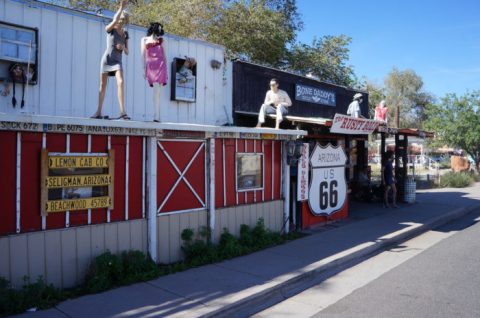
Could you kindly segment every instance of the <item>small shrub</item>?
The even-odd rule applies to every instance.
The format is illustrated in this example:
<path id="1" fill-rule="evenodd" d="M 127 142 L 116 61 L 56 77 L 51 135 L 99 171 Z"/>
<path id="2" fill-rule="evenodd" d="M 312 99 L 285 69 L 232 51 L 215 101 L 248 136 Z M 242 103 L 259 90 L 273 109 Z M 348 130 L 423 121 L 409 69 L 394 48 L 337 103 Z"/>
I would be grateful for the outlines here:
<path id="1" fill-rule="evenodd" d="M 117 255 L 113 255 L 108 251 L 96 257 L 93 263 L 91 264 L 86 276 L 86 280 L 85 287 L 87 292 L 93 293 L 97 293 L 111 288 L 120 285 L 123 277 L 123 267 L 122 263 L 120 259 Z"/>
<path id="2" fill-rule="evenodd" d="M 242 224 L 240 228 L 240 236 L 239 243 L 243 246 L 250 248 L 254 246 L 255 242 L 253 237 L 252 232 L 249 226 L 245 224 Z"/>
<path id="3" fill-rule="evenodd" d="M 146 281 L 155 278 L 159 276 L 160 272 L 158 267 L 152 259 L 140 251 L 128 251 L 121 254 L 122 265 L 123 269 L 123 278 L 121 282 L 123 284 L 129 284 L 140 281 Z"/>
<path id="4" fill-rule="evenodd" d="M 219 256 L 223 259 L 228 259 L 242 255 L 243 251 L 242 247 L 236 237 L 231 234 L 225 227 L 224 230 L 220 238 L 218 248 L 218 252 Z"/>
<path id="5" fill-rule="evenodd" d="M 447 187 L 460 188 L 467 187 L 471 185 L 473 181 L 473 179 L 470 174 L 463 172 L 448 172 L 440 177 L 440 180 L 439 187 Z"/>
<path id="6" fill-rule="evenodd" d="M 14 314 L 25 312 L 29 308 L 35 307 L 38 309 L 46 309 L 53 306 L 65 298 L 65 297 L 60 290 L 45 282 L 41 276 L 34 283 L 30 283 L 29 277 L 24 277 L 24 284 L 21 289 L 17 290 L 12 288 L 11 284 L 5 279 L 0 277 L 0 316 L 4 316 Z"/>
<path id="7" fill-rule="evenodd" d="M 187 228 L 188 229 L 184 229 L 181 234 L 181 238 L 184 242 L 189 243 L 191 243 L 193 240 L 194 233 L 193 229 Z"/>
<path id="8" fill-rule="evenodd" d="M 84 288 L 87 293 L 95 293 L 116 287 L 136 282 L 149 280 L 160 276 L 160 270 L 153 260 L 140 251 L 132 251 L 124 252 L 120 255 L 113 255 L 108 251 L 98 256 L 97 256 L 87 272 Z"/>
<path id="9" fill-rule="evenodd" d="M 216 261 L 217 257 L 215 248 L 213 246 L 210 242 L 206 242 L 198 239 L 193 242 L 194 231 L 191 229 L 184 229 L 182 232 L 181 237 L 184 242 L 181 248 L 184 254 L 185 258 L 185 262 L 193 266 L 198 266 L 210 263 Z"/>

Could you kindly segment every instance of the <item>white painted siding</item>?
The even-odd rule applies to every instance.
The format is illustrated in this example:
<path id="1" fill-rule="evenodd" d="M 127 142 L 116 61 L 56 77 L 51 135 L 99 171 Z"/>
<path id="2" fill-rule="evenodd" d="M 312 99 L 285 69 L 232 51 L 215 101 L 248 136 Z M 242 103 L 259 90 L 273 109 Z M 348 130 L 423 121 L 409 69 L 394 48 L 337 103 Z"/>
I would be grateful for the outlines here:
<path id="1" fill-rule="evenodd" d="M 20 112 L 42 115 L 89 117 L 96 111 L 98 97 L 100 60 L 106 45 L 106 41 L 104 27 L 109 21 L 100 17 L 33 1 L 19 0 L 0 0 L 0 21 L 31 27 L 39 29 L 39 71 L 38 85 L 28 86 L 26 93 L 26 105 L 24 109 L 11 107 L 11 95 L 0 98 L 0 112 L 15 114 Z M 232 121 L 231 99 L 232 89 L 231 63 L 223 64 L 224 48 L 217 45 L 170 35 L 165 35 L 165 47 L 167 56 L 169 81 L 167 86 L 161 88 L 161 120 L 166 122 L 222 125 Z M 136 26 L 129 26 L 130 42 L 130 54 L 123 59 L 125 78 L 125 99 L 126 111 L 134 120 L 149 121 L 153 120 L 153 91 L 144 80 L 140 52 L 140 39 L 145 35 L 146 29 Z M 193 103 L 170 101 L 171 63 L 175 57 L 184 58 L 186 55 L 197 59 L 197 101 Z M 119 112 L 115 79 L 110 77 L 103 109 L 103 113 L 112 117 L 117 117 Z M 217 70 L 211 69 L 210 62 L 213 58 L 222 62 L 222 67 Z M 17 93 L 22 91 L 18 86 Z"/>

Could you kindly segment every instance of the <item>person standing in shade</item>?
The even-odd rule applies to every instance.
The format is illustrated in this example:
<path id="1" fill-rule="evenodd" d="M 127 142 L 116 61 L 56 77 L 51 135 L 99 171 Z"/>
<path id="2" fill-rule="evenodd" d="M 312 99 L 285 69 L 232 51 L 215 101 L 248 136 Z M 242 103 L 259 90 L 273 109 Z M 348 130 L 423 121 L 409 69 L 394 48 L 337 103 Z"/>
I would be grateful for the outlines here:
<path id="1" fill-rule="evenodd" d="M 388 196 L 389 198 L 389 192 L 392 191 L 393 203 L 392 207 L 397 208 L 396 200 L 396 196 L 397 192 L 395 183 L 396 183 L 394 176 L 393 161 L 394 157 L 393 155 L 393 151 L 390 150 L 385 153 L 385 161 L 382 167 L 382 184 L 384 187 L 384 202 L 383 206 L 386 208 L 389 207 Z"/>
<path id="2" fill-rule="evenodd" d="M 353 98 L 353 101 L 349 104 L 347 112 L 347 115 L 349 115 L 355 118 L 359 118 L 362 117 L 361 114 L 360 104 L 362 103 L 362 94 L 360 93 L 356 93 Z"/>
<path id="3" fill-rule="evenodd" d="M 109 75 L 110 76 L 115 76 L 117 83 L 117 90 L 120 112 L 118 119 L 130 120 L 129 116 L 125 113 L 124 98 L 124 91 L 123 80 L 124 82 L 122 63 L 122 53 L 129 54 L 128 41 L 129 37 L 128 32 L 123 29 L 128 24 L 129 16 L 124 10 L 128 0 L 121 0 L 119 8 L 113 18 L 112 22 L 108 24 L 105 28 L 107 35 L 107 47 L 101 61 L 100 87 L 99 92 L 98 105 L 97 110 L 91 118 L 101 119 L 105 117 L 101 114 Z"/>
<path id="4" fill-rule="evenodd" d="M 273 78 L 270 82 L 270 90 L 266 94 L 265 100 L 261 107 L 259 112 L 257 128 L 260 128 L 265 121 L 265 114 L 276 114 L 276 124 L 275 129 L 279 129 L 279 124 L 283 121 L 283 117 L 288 113 L 288 109 L 286 109 L 292 105 L 291 99 L 285 91 L 279 89 L 279 83 L 277 79 Z"/>

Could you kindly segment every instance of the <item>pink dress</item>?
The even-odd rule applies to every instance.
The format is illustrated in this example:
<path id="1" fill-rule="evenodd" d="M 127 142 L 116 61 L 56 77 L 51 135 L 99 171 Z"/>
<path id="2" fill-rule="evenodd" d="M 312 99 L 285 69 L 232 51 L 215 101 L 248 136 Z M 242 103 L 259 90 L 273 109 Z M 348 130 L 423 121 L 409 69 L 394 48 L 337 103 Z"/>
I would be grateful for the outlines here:
<path id="1" fill-rule="evenodd" d="M 154 83 L 158 83 L 164 86 L 167 82 L 167 70 L 166 61 L 162 45 L 163 40 L 161 37 L 159 40 L 153 43 L 147 43 L 146 46 L 145 56 L 146 62 L 146 78 L 150 86 L 152 87 Z"/>
<path id="2" fill-rule="evenodd" d="M 388 107 L 383 107 L 377 106 L 375 109 L 375 114 L 374 119 L 376 120 L 387 121 L 387 117 Z"/>

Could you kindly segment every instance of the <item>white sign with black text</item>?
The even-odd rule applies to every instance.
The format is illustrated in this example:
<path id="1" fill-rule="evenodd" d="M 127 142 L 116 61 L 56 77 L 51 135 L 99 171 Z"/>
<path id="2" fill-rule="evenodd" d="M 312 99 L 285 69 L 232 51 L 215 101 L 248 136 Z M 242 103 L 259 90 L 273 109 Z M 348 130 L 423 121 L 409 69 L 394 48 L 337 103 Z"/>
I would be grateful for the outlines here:
<path id="1" fill-rule="evenodd" d="M 303 144 L 302 154 L 298 162 L 297 186 L 297 201 L 303 201 L 308 200 L 308 195 L 309 173 L 309 146 L 308 142 Z"/>
<path id="2" fill-rule="evenodd" d="M 311 156 L 310 161 L 312 168 L 312 178 L 309 190 L 309 205 L 311 212 L 315 215 L 330 215 L 342 209 L 346 200 L 347 188 L 345 176 L 345 166 L 347 158 L 341 147 L 334 147 L 329 143 L 325 148 L 317 144 Z"/>

